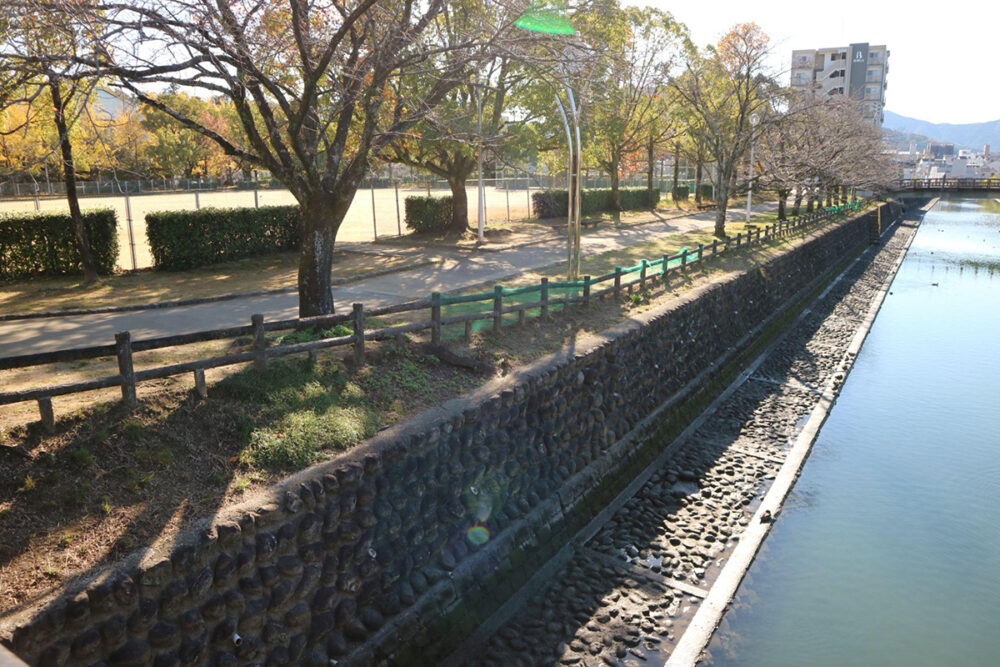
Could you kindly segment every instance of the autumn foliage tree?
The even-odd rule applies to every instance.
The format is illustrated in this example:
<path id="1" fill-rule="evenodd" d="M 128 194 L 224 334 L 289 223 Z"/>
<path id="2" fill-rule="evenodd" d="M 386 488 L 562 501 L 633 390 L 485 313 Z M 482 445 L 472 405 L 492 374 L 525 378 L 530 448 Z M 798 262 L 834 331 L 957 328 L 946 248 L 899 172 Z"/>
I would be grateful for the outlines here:
<path id="1" fill-rule="evenodd" d="M 692 49 L 688 54 L 686 70 L 673 80 L 671 86 L 695 118 L 689 130 L 704 147 L 714 166 L 714 188 L 717 207 L 714 233 L 720 238 L 725 236 L 725 225 L 729 198 L 736 183 L 739 168 L 746 158 L 751 142 L 766 126 L 755 127 L 752 122 L 754 116 L 764 117 L 772 103 L 771 94 L 777 86 L 765 67 L 770 45 L 769 37 L 754 22 L 736 25 L 725 35 L 716 47 L 700 52 Z"/>
<path id="2" fill-rule="evenodd" d="M 0 79 L 18 85 L 9 88 L 0 96 L 6 106 L 22 107 L 26 125 L 30 120 L 33 108 L 42 103 L 50 112 L 44 114 L 53 124 L 61 169 L 84 281 L 90 283 L 97 279 L 97 272 L 83 220 L 77 193 L 77 170 L 72 132 L 83 111 L 89 103 L 98 81 L 97 74 L 80 64 L 79 58 L 85 57 L 94 40 L 93 26 L 75 20 L 75 12 L 70 5 L 43 5 L 37 2 L 10 2 L 5 8 L 0 46 Z M 14 127 L 6 131 L 16 132 L 24 128 Z M 39 22 L 38 16 L 46 16 L 45 22 Z"/>
<path id="3" fill-rule="evenodd" d="M 613 206 L 618 210 L 622 209 L 619 191 L 622 168 L 632 154 L 642 152 L 648 163 L 651 188 L 653 156 L 661 143 L 672 135 L 675 126 L 669 122 L 671 99 L 667 84 L 673 69 L 679 62 L 683 47 L 687 41 L 686 30 L 668 13 L 650 8 L 626 7 L 614 13 L 616 20 L 611 26 L 605 21 L 594 40 L 616 38 L 619 42 L 603 54 L 599 79 L 590 106 L 591 145 L 598 165 L 610 178 Z"/>

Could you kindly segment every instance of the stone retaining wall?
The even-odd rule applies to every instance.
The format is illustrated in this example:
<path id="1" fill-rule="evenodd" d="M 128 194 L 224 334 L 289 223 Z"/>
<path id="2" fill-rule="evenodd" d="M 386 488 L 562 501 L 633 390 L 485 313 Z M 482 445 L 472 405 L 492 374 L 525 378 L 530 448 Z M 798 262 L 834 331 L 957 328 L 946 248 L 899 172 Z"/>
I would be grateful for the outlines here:
<path id="1" fill-rule="evenodd" d="M 688 385 L 810 282 L 868 242 L 874 213 L 840 224 L 757 270 L 728 277 L 640 315 L 573 350 L 564 351 L 380 435 L 350 453 L 297 474 L 251 506 L 233 508 L 165 554 L 140 554 L 96 579 L 73 588 L 25 618 L 5 619 L 5 643 L 27 662 L 43 664 L 308 664 L 435 663 L 490 613 L 656 454 L 658 444 L 633 433 L 642 421 Z M 666 408 L 659 418 L 668 419 L 675 408 Z"/>

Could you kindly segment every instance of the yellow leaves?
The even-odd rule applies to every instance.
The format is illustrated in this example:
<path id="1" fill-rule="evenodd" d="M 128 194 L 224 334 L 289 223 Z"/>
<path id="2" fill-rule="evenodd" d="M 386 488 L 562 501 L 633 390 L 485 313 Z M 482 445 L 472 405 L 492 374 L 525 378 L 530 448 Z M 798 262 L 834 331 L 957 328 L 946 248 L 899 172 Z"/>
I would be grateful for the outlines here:
<path id="1" fill-rule="evenodd" d="M 718 53 L 721 60 L 728 70 L 733 71 L 746 67 L 750 62 L 756 62 L 770 47 L 770 38 L 759 25 L 753 22 L 736 24 L 720 41 L 718 45 Z"/>

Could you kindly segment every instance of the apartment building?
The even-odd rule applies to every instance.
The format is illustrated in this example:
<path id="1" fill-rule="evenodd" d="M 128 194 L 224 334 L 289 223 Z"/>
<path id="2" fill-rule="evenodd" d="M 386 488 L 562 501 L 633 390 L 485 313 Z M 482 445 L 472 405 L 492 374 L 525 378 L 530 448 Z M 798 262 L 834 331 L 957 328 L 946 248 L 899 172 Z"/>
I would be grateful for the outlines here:
<path id="1" fill-rule="evenodd" d="M 867 43 L 856 43 L 848 46 L 807 50 L 796 50 L 792 52 L 791 87 L 811 91 L 824 95 L 843 95 L 861 101 L 865 116 L 880 126 L 884 120 L 885 94 L 889 52 L 885 45 L 871 45 Z"/>

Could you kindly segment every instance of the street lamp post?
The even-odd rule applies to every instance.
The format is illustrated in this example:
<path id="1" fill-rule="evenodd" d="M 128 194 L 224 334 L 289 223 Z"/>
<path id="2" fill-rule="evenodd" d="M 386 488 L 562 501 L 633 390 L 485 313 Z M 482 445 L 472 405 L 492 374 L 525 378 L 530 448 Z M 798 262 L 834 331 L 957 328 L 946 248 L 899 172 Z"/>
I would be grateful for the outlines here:
<path id="1" fill-rule="evenodd" d="M 568 275 L 571 280 L 578 278 L 580 268 L 581 224 L 581 186 L 580 170 L 582 159 L 582 144 L 579 124 L 581 109 L 577 104 L 577 99 L 564 66 L 561 62 L 559 68 L 568 103 L 564 104 L 559 95 L 554 96 L 566 130 L 568 147 L 567 192 L 567 234 Z M 537 33 L 556 35 L 574 35 L 576 31 L 562 12 L 540 3 L 528 9 L 514 24 L 520 28 Z M 574 166 L 576 174 L 574 190 Z"/>
<path id="2" fill-rule="evenodd" d="M 485 211 L 485 197 L 483 177 L 483 154 L 482 131 L 482 88 L 477 85 L 475 88 L 476 92 L 477 107 L 478 121 L 477 119 L 478 169 L 478 189 L 477 226 L 477 235 L 478 243 L 484 243 Z"/>
<path id="3" fill-rule="evenodd" d="M 754 170 L 754 156 L 755 130 L 760 121 L 760 116 L 755 113 L 750 117 L 751 131 L 750 154 L 749 183 L 748 184 L 748 193 L 746 213 L 745 223 L 749 224 L 751 220 L 751 213 L 753 186 Z"/>

